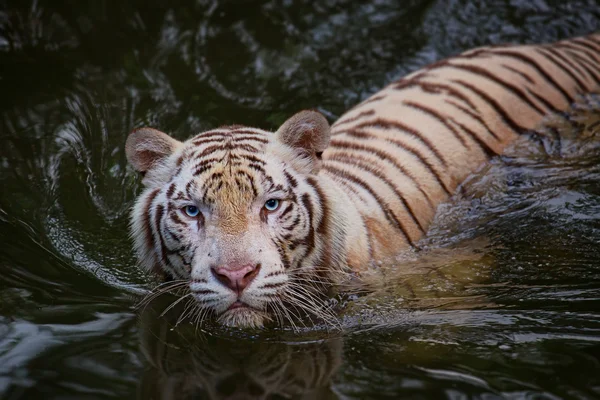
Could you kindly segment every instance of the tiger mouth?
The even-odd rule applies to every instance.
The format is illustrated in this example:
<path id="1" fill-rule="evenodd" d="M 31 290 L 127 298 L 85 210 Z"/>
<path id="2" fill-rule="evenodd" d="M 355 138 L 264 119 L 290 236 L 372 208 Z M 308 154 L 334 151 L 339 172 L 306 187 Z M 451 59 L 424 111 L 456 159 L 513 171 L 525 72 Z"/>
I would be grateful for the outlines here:
<path id="1" fill-rule="evenodd" d="M 247 308 L 253 309 L 254 308 L 245 303 L 239 300 L 236 301 L 228 307 L 227 311 L 234 310 L 234 309 Z"/>

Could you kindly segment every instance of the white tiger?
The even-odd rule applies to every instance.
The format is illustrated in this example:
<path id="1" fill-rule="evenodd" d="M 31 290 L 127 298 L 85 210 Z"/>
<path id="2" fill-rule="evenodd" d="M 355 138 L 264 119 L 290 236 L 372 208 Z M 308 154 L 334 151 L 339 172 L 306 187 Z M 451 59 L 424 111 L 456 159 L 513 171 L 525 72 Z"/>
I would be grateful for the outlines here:
<path id="1" fill-rule="evenodd" d="M 142 269 L 175 281 L 172 287 L 187 287 L 195 300 L 193 311 L 199 318 L 212 314 L 223 324 L 242 327 L 259 327 L 269 321 L 292 323 L 303 312 L 326 318 L 334 318 L 324 307 L 323 296 L 330 286 L 369 270 L 372 261 L 386 259 L 418 241 L 426 232 L 439 204 L 447 199 L 468 175 L 526 131 L 535 128 L 546 114 L 569 108 L 579 94 L 597 91 L 600 86 L 600 34 L 543 45 L 482 47 L 431 65 L 398 80 L 347 112 L 332 127 L 318 111 L 302 111 L 289 119 L 274 133 L 242 126 L 227 126 L 204 132 L 182 143 L 152 128 L 136 129 L 128 138 L 126 148 L 128 160 L 144 177 L 145 189 L 136 202 L 131 218 L 131 231 Z"/>

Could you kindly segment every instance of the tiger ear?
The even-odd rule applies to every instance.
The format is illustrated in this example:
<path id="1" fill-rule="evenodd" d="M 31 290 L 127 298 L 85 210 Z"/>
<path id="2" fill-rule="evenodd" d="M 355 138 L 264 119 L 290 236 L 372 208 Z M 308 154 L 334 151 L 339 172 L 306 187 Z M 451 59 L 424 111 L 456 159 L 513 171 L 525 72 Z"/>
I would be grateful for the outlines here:
<path id="1" fill-rule="evenodd" d="M 172 154 L 182 143 L 172 138 L 166 134 L 157 130 L 150 128 L 141 128 L 133 131 L 127 139 L 125 148 L 128 161 L 138 172 L 144 173 L 156 166 Z"/>
<path id="2" fill-rule="evenodd" d="M 279 128 L 275 134 L 278 141 L 302 153 L 310 158 L 313 172 L 319 168 L 321 153 L 328 147 L 331 135 L 329 123 L 323 115 L 317 111 L 305 110 L 294 115 L 290 118 Z"/>

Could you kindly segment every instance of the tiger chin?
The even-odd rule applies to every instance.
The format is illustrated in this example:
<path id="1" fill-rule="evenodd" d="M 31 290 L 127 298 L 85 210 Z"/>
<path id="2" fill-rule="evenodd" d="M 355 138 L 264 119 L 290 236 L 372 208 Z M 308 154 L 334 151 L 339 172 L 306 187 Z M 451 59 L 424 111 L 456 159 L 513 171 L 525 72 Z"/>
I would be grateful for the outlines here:
<path id="1" fill-rule="evenodd" d="M 127 138 L 126 155 L 133 168 L 143 174 L 144 188 L 131 213 L 131 233 L 141 268 L 170 282 L 157 287 L 159 292 L 183 291 L 181 301 L 188 301 L 186 311 L 199 322 L 210 317 L 225 325 L 250 328 L 270 323 L 293 325 L 305 315 L 335 325 L 337 317 L 326 301 L 331 288 L 376 274 L 381 261 L 393 261 L 400 251 L 413 248 L 427 231 L 439 204 L 447 200 L 467 177 L 525 133 L 536 128 L 548 114 L 567 110 L 583 94 L 600 90 L 600 33 L 543 45 L 481 47 L 433 64 L 390 84 L 343 115 L 332 125 L 317 111 L 302 111 L 288 119 L 276 132 L 235 125 L 206 131 L 182 142 L 152 128 L 137 129 Z"/>

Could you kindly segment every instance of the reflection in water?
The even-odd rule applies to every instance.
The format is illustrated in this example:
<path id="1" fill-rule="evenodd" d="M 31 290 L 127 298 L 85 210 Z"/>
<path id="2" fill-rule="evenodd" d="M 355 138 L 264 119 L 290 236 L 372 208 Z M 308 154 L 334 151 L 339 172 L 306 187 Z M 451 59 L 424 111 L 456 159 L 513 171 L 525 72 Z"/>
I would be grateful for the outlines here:
<path id="1" fill-rule="evenodd" d="M 140 317 L 140 333 L 141 349 L 149 366 L 140 385 L 138 398 L 163 400 L 190 399 L 264 399 L 287 398 L 324 399 L 337 397 L 330 390 L 331 378 L 341 364 L 342 338 L 313 340 L 305 343 L 279 343 L 250 336 L 244 338 L 207 334 L 188 321 L 174 325 L 182 311 L 174 308 L 161 317 L 168 303 L 154 301 L 142 310 Z"/>

